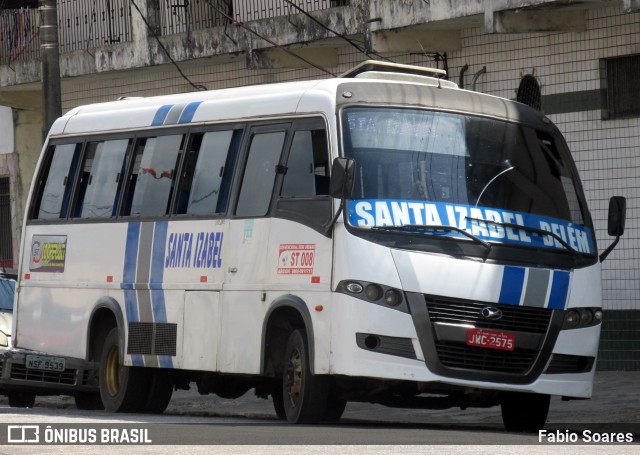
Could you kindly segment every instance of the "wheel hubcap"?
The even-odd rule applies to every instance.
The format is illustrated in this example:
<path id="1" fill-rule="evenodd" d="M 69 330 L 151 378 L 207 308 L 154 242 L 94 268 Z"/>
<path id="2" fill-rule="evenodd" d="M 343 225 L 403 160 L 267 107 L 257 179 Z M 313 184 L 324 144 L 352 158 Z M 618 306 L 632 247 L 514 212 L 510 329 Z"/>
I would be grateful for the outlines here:
<path id="1" fill-rule="evenodd" d="M 292 353 L 289 360 L 286 371 L 286 380 L 285 387 L 289 402 L 291 407 L 297 407 L 302 392 L 303 382 L 302 378 L 303 366 L 302 357 L 300 351 L 296 349 Z"/>
<path id="2" fill-rule="evenodd" d="M 108 354 L 106 363 L 105 374 L 105 378 L 108 392 L 112 396 L 116 396 L 120 388 L 120 368 L 118 351 L 117 346 L 111 348 Z"/>

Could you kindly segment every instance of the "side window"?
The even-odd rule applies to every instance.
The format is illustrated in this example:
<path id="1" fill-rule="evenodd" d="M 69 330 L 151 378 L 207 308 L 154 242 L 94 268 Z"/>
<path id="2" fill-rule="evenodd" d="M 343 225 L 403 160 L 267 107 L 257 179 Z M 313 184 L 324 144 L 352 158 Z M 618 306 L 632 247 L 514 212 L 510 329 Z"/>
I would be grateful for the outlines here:
<path id="1" fill-rule="evenodd" d="M 132 172 L 129 178 L 124 214 L 126 216 L 144 217 L 149 216 L 163 216 L 169 213 L 171 199 L 177 168 L 184 139 L 184 135 L 171 135 L 167 136 L 150 137 L 139 139 L 134 152 Z"/>
<path id="2" fill-rule="evenodd" d="M 87 143 L 82 173 L 79 183 L 78 196 L 76 204 L 75 216 L 83 218 L 103 218 L 115 216 L 117 212 L 117 205 L 126 162 L 125 157 L 131 141 L 130 139 L 122 139 L 109 141 L 93 142 Z"/>
<path id="3" fill-rule="evenodd" d="M 284 131 L 257 133 L 252 137 L 236 211 L 236 216 L 264 216 L 268 213 L 276 175 L 276 168 L 278 164 L 286 135 Z"/>
<path id="4" fill-rule="evenodd" d="M 323 128 L 315 130 L 298 130 L 294 134 L 286 166 L 287 170 L 284 178 L 280 196 L 290 198 L 305 198 L 329 194 L 329 165 L 326 132 Z"/>
<path id="5" fill-rule="evenodd" d="M 34 202 L 32 217 L 36 219 L 55 219 L 67 217 L 74 182 L 78 166 L 82 144 L 75 143 L 54 146 L 49 149 L 50 157 L 49 165 L 43 172 Z"/>
<path id="6" fill-rule="evenodd" d="M 242 134 L 241 130 L 228 130 L 194 134 L 187 152 L 180 189 L 178 193 L 177 214 L 202 215 L 221 213 L 226 211 L 231 182 L 239 145 Z"/>

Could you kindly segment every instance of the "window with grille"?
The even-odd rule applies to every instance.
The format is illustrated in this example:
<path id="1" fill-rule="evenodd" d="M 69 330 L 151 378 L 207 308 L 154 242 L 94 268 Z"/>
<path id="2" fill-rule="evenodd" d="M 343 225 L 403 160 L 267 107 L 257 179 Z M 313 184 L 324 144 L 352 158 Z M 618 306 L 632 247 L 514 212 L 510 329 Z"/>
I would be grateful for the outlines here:
<path id="1" fill-rule="evenodd" d="M 519 86 L 517 94 L 517 101 L 532 107 L 537 110 L 541 110 L 541 92 L 540 87 L 535 77 L 531 75 L 525 75 L 522 79 Z"/>
<path id="2" fill-rule="evenodd" d="M 10 191 L 10 181 L 8 177 L 1 177 L 0 180 L 0 268 L 14 268 L 13 259 L 12 231 L 11 222 Z"/>
<path id="3" fill-rule="evenodd" d="M 602 119 L 614 119 L 634 117 L 640 117 L 640 91 L 637 81 L 637 77 L 640 72 L 640 54 L 613 58 L 601 59 L 600 63 L 601 79 L 601 84 L 603 96 L 603 100 Z"/>

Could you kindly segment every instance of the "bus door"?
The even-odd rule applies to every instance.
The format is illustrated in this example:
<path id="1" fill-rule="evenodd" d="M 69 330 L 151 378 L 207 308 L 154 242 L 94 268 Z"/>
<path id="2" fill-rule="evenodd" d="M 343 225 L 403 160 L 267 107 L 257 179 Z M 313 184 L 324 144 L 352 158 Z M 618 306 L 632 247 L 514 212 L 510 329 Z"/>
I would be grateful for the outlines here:
<path id="1" fill-rule="evenodd" d="M 221 371 L 240 373 L 258 373 L 260 364 L 260 331 L 254 328 L 261 327 L 265 310 L 263 291 L 268 282 L 267 265 L 267 250 L 272 221 L 270 217 L 272 197 L 280 160 L 290 126 L 289 122 L 269 125 L 251 126 L 245 145 L 244 159 L 239 173 L 240 181 L 236 204 L 229 221 L 228 236 L 225 240 L 225 278 L 221 300 L 221 341 L 218 351 L 218 366 Z"/>
<path id="2" fill-rule="evenodd" d="M 269 283 L 273 285 L 280 291 L 329 291 L 331 276 L 332 239 L 326 228 L 332 216 L 332 199 L 329 195 L 329 152 L 326 125 L 323 118 L 299 119 L 293 123 L 291 139 L 281 161 L 281 171 L 276 187 L 274 210 L 269 242 L 268 271 Z"/>
<path id="3" fill-rule="evenodd" d="M 170 223 L 165 254 L 165 281 L 186 289 L 184 300 L 182 354 L 182 369 L 217 371 L 217 350 L 220 333 L 220 295 L 230 250 L 227 214 L 231 184 L 243 132 L 242 127 L 225 126 L 214 130 L 192 131 L 188 143 L 175 203 L 176 221 Z"/>

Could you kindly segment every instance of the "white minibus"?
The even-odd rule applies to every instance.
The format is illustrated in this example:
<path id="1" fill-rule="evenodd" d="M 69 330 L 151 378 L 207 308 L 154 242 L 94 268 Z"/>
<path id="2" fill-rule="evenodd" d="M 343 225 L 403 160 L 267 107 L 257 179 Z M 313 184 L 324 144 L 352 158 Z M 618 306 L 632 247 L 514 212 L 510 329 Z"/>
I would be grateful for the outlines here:
<path id="1" fill-rule="evenodd" d="M 48 135 L 30 191 L 22 238 L 11 355 L 5 360 L 1 383 L 21 391 L 29 404 L 29 392 L 75 395 L 77 407 L 134 412 L 163 413 L 174 390 L 196 385 L 199 392 L 234 399 L 253 389 L 259 397 L 271 397 L 278 417 L 297 423 L 337 421 L 350 401 L 372 402 L 394 407 L 429 408 L 500 406 L 507 430 L 532 431 L 545 425 L 551 395 L 579 399 L 591 396 L 602 319 L 600 264 L 616 243 L 599 255 L 592 221 L 576 168 L 561 133 L 544 114 L 520 103 L 459 88 L 440 70 L 368 61 L 337 78 L 122 100 L 75 108 L 57 120 Z M 614 197 L 610 204 L 609 233 L 618 239 L 624 228 L 624 197 Z"/>

